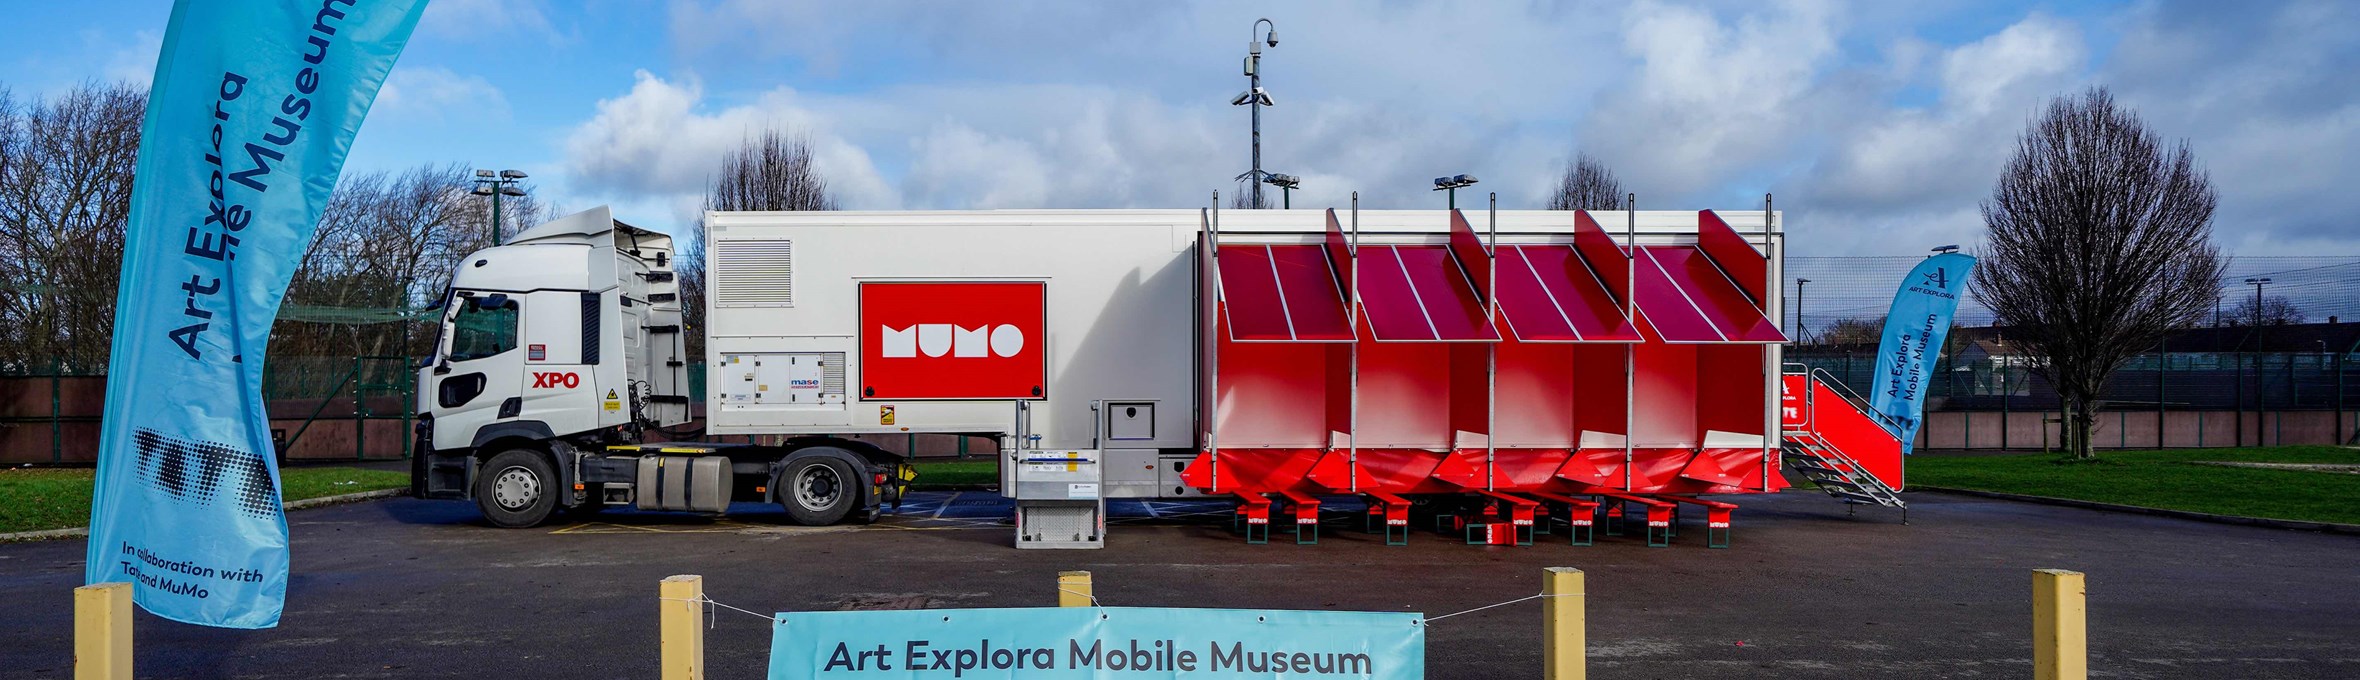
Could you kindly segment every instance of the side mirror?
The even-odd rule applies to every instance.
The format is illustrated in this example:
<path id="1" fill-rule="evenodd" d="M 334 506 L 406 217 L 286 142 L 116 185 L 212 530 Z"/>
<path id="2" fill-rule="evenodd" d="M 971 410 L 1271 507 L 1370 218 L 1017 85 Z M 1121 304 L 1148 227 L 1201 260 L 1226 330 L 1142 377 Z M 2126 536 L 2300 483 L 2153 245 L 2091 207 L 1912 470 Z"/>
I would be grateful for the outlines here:
<path id="1" fill-rule="evenodd" d="M 503 294 L 495 293 L 485 296 L 470 299 L 473 305 L 480 309 L 498 309 L 504 307 L 509 301 L 508 297 Z"/>

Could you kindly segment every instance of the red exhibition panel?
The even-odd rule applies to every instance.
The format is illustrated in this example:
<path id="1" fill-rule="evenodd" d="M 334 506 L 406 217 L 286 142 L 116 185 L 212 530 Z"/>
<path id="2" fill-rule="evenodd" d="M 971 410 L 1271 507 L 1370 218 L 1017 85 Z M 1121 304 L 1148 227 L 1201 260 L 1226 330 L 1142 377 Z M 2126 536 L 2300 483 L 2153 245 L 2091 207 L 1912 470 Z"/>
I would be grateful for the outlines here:
<path id="1" fill-rule="evenodd" d="M 1698 247 L 1726 272 L 1737 286 L 1753 300 L 1764 300 L 1767 280 L 1767 257 L 1744 237 L 1738 233 L 1713 211 L 1706 210 L 1699 213 Z"/>
<path id="2" fill-rule="evenodd" d="M 1230 245 L 1220 247 L 1219 263 L 1222 300 L 1228 313 L 1231 339 L 1239 341 L 1349 341 L 1353 339 L 1341 297 L 1320 246 L 1300 245 Z"/>
<path id="3" fill-rule="evenodd" d="M 1589 211 L 1577 211 L 1574 247 L 1585 262 L 1598 276 L 1617 300 L 1627 301 L 1632 265 L 1631 256 L 1602 228 Z"/>
<path id="4" fill-rule="evenodd" d="M 1372 246 L 1361 251 L 1359 294 L 1376 339 L 1384 341 L 1498 341 L 1499 334 L 1489 321 L 1472 285 L 1445 246 Z"/>
<path id="5" fill-rule="evenodd" d="M 1500 304 L 1519 340 L 1535 342 L 1638 342 L 1641 338 L 1630 320 L 1619 310 L 1606 286 L 1570 245 L 1528 245 L 1503 248 L 1498 267 Z"/>
<path id="6" fill-rule="evenodd" d="M 913 282 L 909 283 L 863 283 L 859 288 L 861 342 L 860 385 L 863 399 L 1045 399 L 1045 284 L 1036 282 Z"/>
<path id="7" fill-rule="evenodd" d="M 1637 302 L 1642 313 L 1667 342 L 1785 343 L 1786 338 L 1724 273 L 1694 246 L 1645 246 L 1634 261 L 1638 279 Z"/>
<path id="8" fill-rule="evenodd" d="M 1334 342 L 1354 340 L 1341 292 L 1332 273 L 1323 246 L 1311 245 L 1268 245 L 1282 296 L 1295 339 L 1299 341 Z"/>

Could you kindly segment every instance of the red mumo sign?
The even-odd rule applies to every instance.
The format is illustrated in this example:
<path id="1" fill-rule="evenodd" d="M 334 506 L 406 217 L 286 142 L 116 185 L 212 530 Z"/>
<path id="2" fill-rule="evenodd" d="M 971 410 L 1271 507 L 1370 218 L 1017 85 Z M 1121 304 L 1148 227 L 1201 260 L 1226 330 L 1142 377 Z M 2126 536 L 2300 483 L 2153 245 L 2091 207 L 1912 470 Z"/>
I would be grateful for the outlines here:
<path id="1" fill-rule="evenodd" d="M 1045 284 L 1036 282 L 914 282 L 906 283 L 864 283 L 859 287 L 861 340 L 860 393 L 864 399 L 1041 399 L 1046 397 L 1045 362 Z"/>

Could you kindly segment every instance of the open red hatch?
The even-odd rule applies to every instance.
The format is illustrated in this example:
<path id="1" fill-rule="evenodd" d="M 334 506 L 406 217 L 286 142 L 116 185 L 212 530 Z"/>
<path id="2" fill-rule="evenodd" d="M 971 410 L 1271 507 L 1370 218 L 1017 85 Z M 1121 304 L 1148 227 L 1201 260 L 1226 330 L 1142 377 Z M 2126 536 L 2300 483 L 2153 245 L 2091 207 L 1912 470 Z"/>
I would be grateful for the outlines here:
<path id="1" fill-rule="evenodd" d="M 1501 311 L 1516 339 L 1526 342 L 1637 342 L 1641 339 L 1631 320 L 1623 313 L 1605 282 L 1572 245 L 1504 245 L 1498 252 L 1496 277 Z"/>
<path id="2" fill-rule="evenodd" d="M 1635 299 L 1640 314 L 1666 343 L 1784 343 L 1786 338 L 1739 286 L 1696 246 L 1641 246 L 1633 259 L 1636 283 Z"/>
<path id="3" fill-rule="evenodd" d="M 1459 265 L 1446 245 L 1363 245 L 1359 250 L 1357 268 L 1359 280 L 1357 293 L 1376 341 L 1497 342 L 1501 337 L 1491 322 L 1467 273 Z"/>
<path id="4" fill-rule="evenodd" d="M 1325 247 L 1318 245 L 1261 245 L 1227 244 L 1219 246 L 1218 262 L 1221 301 L 1226 307 L 1230 340 L 1242 342 L 1350 342 L 1354 340 L 1341 291 L 1334 278 Z"/>

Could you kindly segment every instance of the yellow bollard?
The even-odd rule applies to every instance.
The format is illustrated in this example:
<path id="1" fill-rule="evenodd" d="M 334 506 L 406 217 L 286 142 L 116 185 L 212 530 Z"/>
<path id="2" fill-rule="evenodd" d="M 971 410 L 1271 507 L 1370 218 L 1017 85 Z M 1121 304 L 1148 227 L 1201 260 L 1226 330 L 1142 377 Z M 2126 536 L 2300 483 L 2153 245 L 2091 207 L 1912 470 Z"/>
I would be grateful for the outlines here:
<path id="1" fill-rule="evenodd" d="M 1090 571 L 1065 571 L 1059 573 L 1057 581 L 1059 607 L 1086 607 L 1095 605 L 1092 576 Z"/>
<path id="2" fill-rule="evenodd" d="M 2086 589 L 2083 573 L 2058 569 L 2037 569 L 2033 571 L 2034 667 L 2036 680 L 2086 680 L 2088 672 Z"/>
<path id="3" fill-rule="evenodd" d="M 706 615 L 701 575 L 675 575 L 662 580 L 659 587 L 661 679 L 666 680 L 700 680 L 704 679 L 704 636 Z"/>
<path id="4" fill-rule="evenodd" d="M 1545 677 L 1549 680 L 1581 680 L 1586 678 L 1586 634 L 1585 575 L 1580 569 L 1565 567 L 1545 568 L 1543 589 Z"/>
<path id="5" fill-rule="evenodd" d="M 133 586 L 125 581 L 84 586 L 75 589 L 75 680 L 130 680 L 133 676 Z"/>

